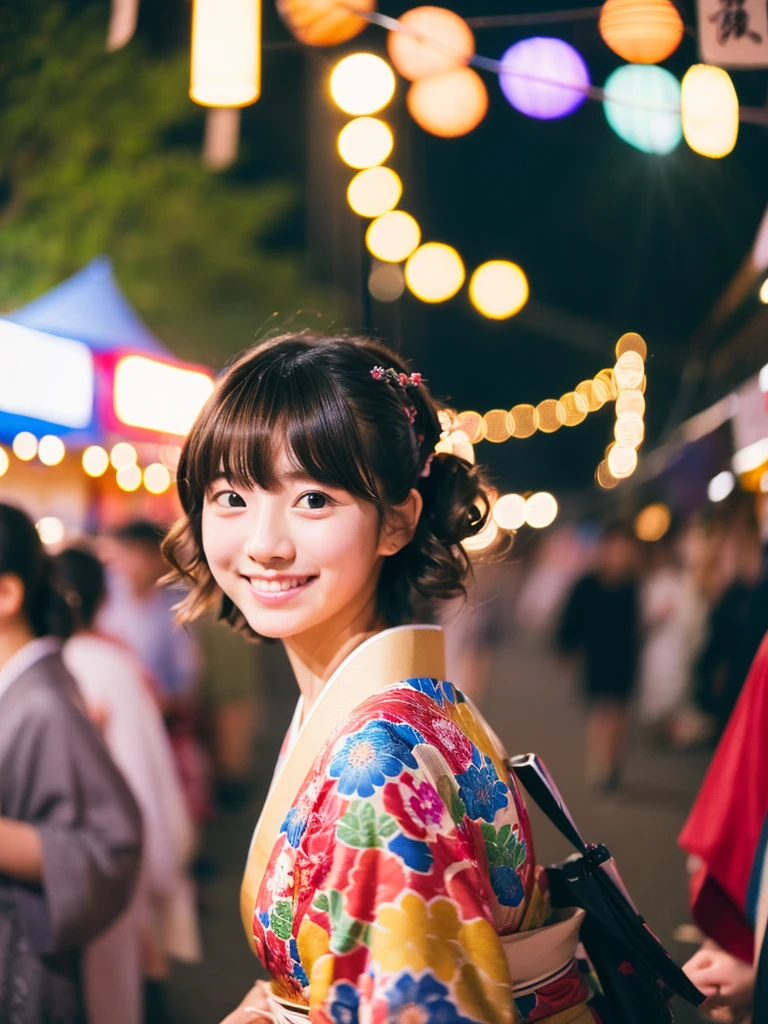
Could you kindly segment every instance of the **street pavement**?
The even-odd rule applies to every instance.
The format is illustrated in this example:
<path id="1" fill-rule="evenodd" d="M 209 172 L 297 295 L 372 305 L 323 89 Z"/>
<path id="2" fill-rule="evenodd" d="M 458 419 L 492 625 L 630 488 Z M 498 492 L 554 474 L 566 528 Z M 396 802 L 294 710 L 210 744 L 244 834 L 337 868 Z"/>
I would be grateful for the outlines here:
<path id="1" fill-rule="evenodd" d="M 682 755 L 653 750 L 636 738 L 630 744 L 623 791 L 611 799 L 594 796 L 584 784 L 584 715 L 573 681 L 564 676 L 562 667 L 538 645 L 515 637 L 496 659 L 482 709 L 511 753 L 535 752 L 546 761 L 586 841 L 605 843 L 612 852 L 635 903 L 675 959 L 682 963 L 696 948 L 673 940 L 673 932 L 688 920 L 685 858 L 675 841 L 705 771 L 708 755 L 702 752 Z M 250 838 L 295 697 L 295 686 L 279 648 L 271 648 L 263 658 L 272 708 L 257 754 L 256 799 L 241 811 L 224 813 L 208 828 L 204 853 L 216 867 L 216 875 L 201 888 L 205 962 L 197 967 L 175 967 L 169 988 L 171 1016 L 167 1024 L 216 1024 L 233 1009 L 262 970 L 248 949 L 239 921 L 238 898 L 240 878 Z M 535 808 L 531 811 L 539 862 L 548 863 L 563 859 L 573 851 Z M 676 1024 L 692 1024 L 699 1019 L 694 1009 L 683 1004 L 675 1009 Z"/>

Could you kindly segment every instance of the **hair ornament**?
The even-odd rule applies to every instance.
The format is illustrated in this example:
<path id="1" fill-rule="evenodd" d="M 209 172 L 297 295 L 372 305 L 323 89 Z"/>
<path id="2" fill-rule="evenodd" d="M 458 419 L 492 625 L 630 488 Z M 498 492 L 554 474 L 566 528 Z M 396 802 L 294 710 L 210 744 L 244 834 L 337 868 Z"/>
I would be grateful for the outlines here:
<path id="1" fill-rule="evenodd" d="M 422 373 L 412 373 L 409 375 L 402 372 L 398 372 L 392 367 L 386 368 L 379 366 L 375 366 L 370 372 L 373 379 L 377 381 L 383 381 L 393 386 L 398 386 L 405 389 L 417 387 L 422 383 Z"/>

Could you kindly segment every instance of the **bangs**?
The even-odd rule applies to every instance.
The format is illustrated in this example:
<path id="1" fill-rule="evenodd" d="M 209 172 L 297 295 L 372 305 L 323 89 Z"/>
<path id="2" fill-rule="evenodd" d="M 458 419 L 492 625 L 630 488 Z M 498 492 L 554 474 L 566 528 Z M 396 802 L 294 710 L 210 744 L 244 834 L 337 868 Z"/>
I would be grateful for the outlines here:
<path id="1" fill-rule="evenodd" d="M 186 455 L 185 483 L 192 498 L 200 501 L 213 480 L 222 475 L 238 487 L 272 490 L 278 486 L 280 461 L 287 455 L 291 467 L 319 483 L 343 489 L 357 498 L 378 503 L 381 499 L 373 473 L 366 462 L 361 432 L 365 425 L 358 422 L 339 387 L 316 359 L 303 361 L 294 357 L 288 362 L 282 359 L 263 360 L 255 359 L 236 366 L 219 391 Z"/>

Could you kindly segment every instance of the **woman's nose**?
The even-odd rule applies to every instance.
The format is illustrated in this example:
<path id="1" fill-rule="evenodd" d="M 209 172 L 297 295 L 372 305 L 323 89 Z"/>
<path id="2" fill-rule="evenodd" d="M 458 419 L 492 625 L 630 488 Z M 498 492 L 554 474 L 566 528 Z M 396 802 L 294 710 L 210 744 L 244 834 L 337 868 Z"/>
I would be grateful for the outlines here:
<path id="1" fill-rule="evenodd" d="M 261 564 L 267 564 L 274 561 L 286 562 L 294 559 L 295 551 L 290 534 L 277 517 L 261 515 L 244 542 L 244 552 L 248 558 Z"/>

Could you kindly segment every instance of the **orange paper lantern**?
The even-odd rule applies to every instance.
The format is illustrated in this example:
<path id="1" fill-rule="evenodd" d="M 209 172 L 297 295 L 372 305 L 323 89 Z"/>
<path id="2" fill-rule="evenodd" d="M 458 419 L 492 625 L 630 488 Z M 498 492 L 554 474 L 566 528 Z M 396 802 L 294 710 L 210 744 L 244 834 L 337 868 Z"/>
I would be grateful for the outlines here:
<path id="1" fill-rule="evenodd" d="M 601 10 L 598 27 L 604 42 L 617 54 L 629 63 L 654 64 L 666 59 L 678 48 L 684 33 L 684 26 L 679 12 L 669 0 L 605 0 Z"/>
<path id="2" fill-rule="evenodd" d="M 276 0 L 277 11 L 287 28 L 296 39 L 305 44 L 315 46 L 334 46 L 351 39 L 360 34 L 367 25 L 367 21 L 353 12 L 350 8 L 364 12 L 373 12 L 376 8 L 376 0 L 346 0 L 343 6 L 332 0 Z"/>
<path id="3" fill-rule="evenodd" d="M 462 68 L 412 83 L 407 95 L 407 107 L 414 120 L 426 131 L 441 137 L 458 137 L 471 131 L 483 120 L 488 108 L 488 96 L 486 88 L 480 76 L 470 68 Z"/>
<path id="4" fill-rule="evenodd" d="M 464 20 L 452 11 L 440 7 L 424 6 L 407 11 L 398 21 L 406 31 L 393 31 L 389 33 L 387 44 L 390 59 L 401 75 L 412 81 L 445 73 L 468 64 L 475 51 L 475 43 L 472 31 Z"/>

